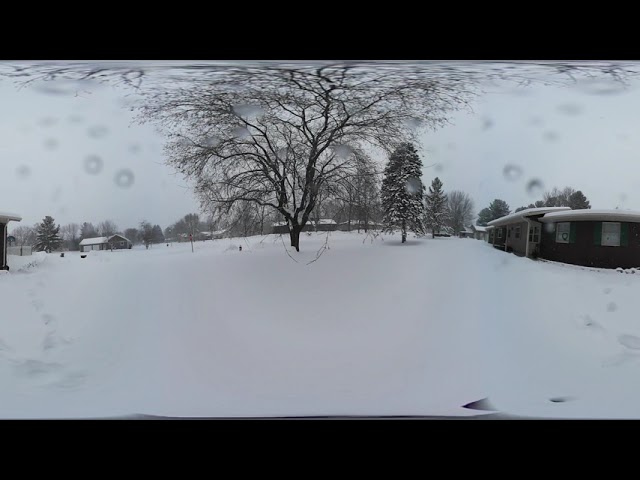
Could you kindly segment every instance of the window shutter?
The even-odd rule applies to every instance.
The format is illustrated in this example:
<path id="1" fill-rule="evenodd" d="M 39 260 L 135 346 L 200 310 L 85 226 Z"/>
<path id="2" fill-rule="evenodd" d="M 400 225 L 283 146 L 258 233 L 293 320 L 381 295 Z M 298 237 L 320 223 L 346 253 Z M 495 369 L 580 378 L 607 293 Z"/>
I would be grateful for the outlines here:
<path id="1" fill-rule="evenodd" d="M 628 246 L 628 223 L 621 223 L 620 244 L 622 246 Z"/>
<path id="2" fill-rule="evenodd" d="M 594 245 L 601 245 L 602 233 L 602 222 L 595 222 L 594 225 Z"/>
<path id="3" fill-rule="evenodd" d="M 576 241 L 576 224 L 575 222 L 571 222 L 570 224 L 570 228 L 569 243 L 575 243 Z"/>

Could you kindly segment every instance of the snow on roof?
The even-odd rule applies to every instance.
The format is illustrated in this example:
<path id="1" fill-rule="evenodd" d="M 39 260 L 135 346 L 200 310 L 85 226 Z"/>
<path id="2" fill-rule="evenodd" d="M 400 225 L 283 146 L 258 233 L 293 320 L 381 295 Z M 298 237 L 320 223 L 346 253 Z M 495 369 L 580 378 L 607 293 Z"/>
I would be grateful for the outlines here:
<path id="1" fill-rule="evenodd" d="M 521 221 L 526 217 L 533 215 L 538 215 L 545 214 L 551 212 L 556 212 L 561 211 L 572 210 L 568 207 L 542 207 L 540 208 L 531 208 L 519 211 L 506 216 L 501 217 L 492 221 L 488 222 L 488 226 L 500 226 Z"/>
<path id="2" fill-rule="evenodd" d="M 105 243 L 109 242 L 107 237 L 95 237 L 93 238 L 87 238 L 82 240 L 79 245 L 82 246 L 88 245 L 92 245 Z"/>
<path id="3" fill-rule="evenodd" d="M 624 210 L 612 210 L 602 209 L 598 210 L 590 209 L 583 209 L 579 210 L 574 210 L 549 213 L 539 220 L 544 223 L 548 223 L 562 221 L 596 221 L 600 220 L 605 221 L 617 221 L 636 222 L 640 223 L 640 211 Z"/>
<path id="4" fill-rule="evenodd" d="M 110 241 L 115 237 L 119 237 L 125 240 L 130 243 L 131 243 L 129 239 L 120 234 L 114 234 L 108 238 L 108 241 Z"/>
<path id="5" fill-rule="evenodd" d="M 484 227 L 486 231 L 487 231 L 491 230 L 495 228 L 494 226 L 487 226 L 485 227 Z"/>
<path id="6" fill-rule="evenodd" d="M 16 214 L 9 213 L 5 212 L 0 212 L 0 222 L 5 223 L 9 221 L 21 221 L 22 217 Z"/>
<path id="7" fill-rule="evenodd" d="M 470 227 L 475 230 L 477 232 L 486 232 L 487 228 L 483 226 L 473 225 Z"/>
<path id="8" fill-rule="evenodd" d="M 272 223 L 273 228 L 274 227 L 283 226 L 285 226 L 289 224 L 286 222 L 274 222 L 276 223 Z"/>
<path id="9" fill-rule="evenodd" d="M 336 224 L 336 222 L 332 219 L 320 219 L 317 223 L 321 225 L 324 224 Z"/>
<path id="10" fill-rule="evenodd" d="M 464 227 L 464 230 L 461 230 L 461 232 L 472 234 L 474 233 L 473 230 L 468 227 Z"/>

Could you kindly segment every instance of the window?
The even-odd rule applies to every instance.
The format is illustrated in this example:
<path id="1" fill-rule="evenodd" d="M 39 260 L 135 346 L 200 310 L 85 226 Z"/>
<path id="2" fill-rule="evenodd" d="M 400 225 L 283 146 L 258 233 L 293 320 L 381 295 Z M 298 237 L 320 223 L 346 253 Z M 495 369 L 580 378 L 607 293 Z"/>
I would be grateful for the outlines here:
<path id="1" fill-rule="evenodd" d="M 507 238 L 511 238 L 511 233 L 512 227 L 508 227 L 507 230 Z"/>
<path id="2" fill-rule="evenodd" d="M 532 242 L 539 242 L 540 228 L 539 226 L 530 226 L 529 229 L 529 241 Z"/>
<path id="3" fill-rule="evenodd" d="M 518 239 L 520 238 L 521 232 L 521 228 L 522 227 L 519 226 L 515 227 L 515 238 Z"/>
<path id="4" fill-rule="evenodd" d="M 556 243 L 570 243 L 570 222 L 563 222 L 557 224 L 556 229 Z"/>
<path id="5" fill-rule="evenodd" d="M 602 222 L 602 234 L 601 245 L 606 246 L 620 246 L 620 242 L 621 224 L 618 222 Z"/>
<path id="6" fill-rule="evenodd" d="M 502 238 L 502 229 L 498 229 L 497 232 L 498 232 L 497 237 L 498 238 Z"/>

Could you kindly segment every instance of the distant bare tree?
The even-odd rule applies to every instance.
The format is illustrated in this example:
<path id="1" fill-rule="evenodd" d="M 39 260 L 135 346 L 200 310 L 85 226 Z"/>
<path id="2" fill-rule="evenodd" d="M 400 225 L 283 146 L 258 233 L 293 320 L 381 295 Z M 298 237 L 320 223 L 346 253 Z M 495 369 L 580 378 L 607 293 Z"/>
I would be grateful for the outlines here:
<path id="1" fill-rule="evenodd" d="M 16 244 L 20 246 L 31 245 L 35 244 L 36 236 L 36 232 L 35 228 L 28 226 L 24 225 L 20 225 L 12 230 L 11 235 L 16 238 Z"/>
<path id="2" fill-rule="evenodd" d="M 80 232 L 80 225 L 76 223 L 68 223 L 70 224 L 63 225 L 60 229 L 60 234 L 63 240 L 65 248 L 69 250 L 74 250 L 78 249 L 79 242 L 80 240 L 79 236 Z"/>
<path id="3" fill-rule="evenodd" d="M 448 193 L 448 201 L 449 217 L 448 224 L 453 230 L 454 235 L 456 235 L 463 230 L 465 226 L 470 226 L 473 219 L 475 210 L 474 203 L 470 196 L 464 192 L 455 190 Z"/>
<path id="4" fill-rule="evenodd" d="M 118 232 L 118 227 L 113 221 L 109 220 L 104 221 L 99 223 L 97 228 L 99 236 L 107 237 L 113 235 Z"/>
<path id="5" fill-rule="evenodd" d="M 124 232 L 124 236 L 134 244 L 138 242 L 139 241 L 138 234 L 138 229 L 134 228 L 126 228 Z"/>

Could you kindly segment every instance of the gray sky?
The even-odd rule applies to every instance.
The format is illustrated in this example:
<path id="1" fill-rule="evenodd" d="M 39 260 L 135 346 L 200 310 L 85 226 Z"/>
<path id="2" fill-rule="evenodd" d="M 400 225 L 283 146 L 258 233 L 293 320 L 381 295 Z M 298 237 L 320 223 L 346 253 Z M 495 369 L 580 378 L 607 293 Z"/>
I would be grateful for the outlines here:
<path id="1" fill-rule="evenodd" d="M 640 136 L 634 134 L 640 124 L 640 90 L 636 81 L 630 88 L 614 93 L 597 93 L 597 86 L 585 84 L 577 87 L 496 87 L 473 102 L 474 113 L 458 112 L 452 118 L 452 125 L 423 135 L 423 161 L 425 165 L 437 163 L 437 167 L 425 168 L 423 180 L 428 186 L 436 175 L 443 181 L 445 190 L 459 189 L 469 193 L 476 205 L 476 213 L 495 198 L 505 199 L 513 210 L 541 198 L 542 190 L 528 194 L 527 182 L 539 179 L 545 188 L 571 186 L 584 192 L 594 208 L 626 208 L 640 210 Z M 122 101 L 126 89 L 94 85 L 89 90 L 71 88 L 66 94 L 46 92 L 36 86 L 19 89 L 9 80 L 0 81 L 0 210 L 22 214 L 24 224 L 31 225 L 49 214 L 59 223 L 112 220 L 122 229 L 133 226 L 145 219 L 164 228 L 186 214 L 198 210 L 198 204 L 184 180 L 163 163 L 162 149 L 163 139 L 149 125 L 141 126 L 132 122 L 132 114 Z M 121 169 L 128 169 L 133 175 L 133 184 L 127 187 L 119 186 L 114 178 Z M 516 165 L 523 173 L 516 180 L 508 180 L 503 173 L 505 165 Z M 91 174 L 92 168 L 102 163 L 102 170 Z"/>

